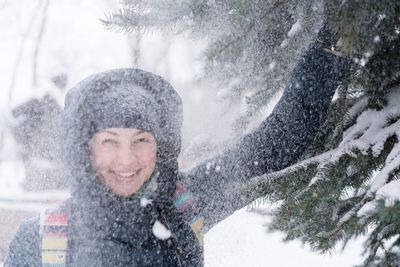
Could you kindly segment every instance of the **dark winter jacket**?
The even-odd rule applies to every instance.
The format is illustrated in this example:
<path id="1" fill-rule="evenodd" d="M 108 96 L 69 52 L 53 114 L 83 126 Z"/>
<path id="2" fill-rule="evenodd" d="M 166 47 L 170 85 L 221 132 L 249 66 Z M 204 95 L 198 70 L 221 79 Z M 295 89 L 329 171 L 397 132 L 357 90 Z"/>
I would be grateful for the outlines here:
<path id="1" fill-rule="evenodd" d="M 279 170 L 293 164 L 310 144 L 326 115 L 332 97 L 343 74 L 345 66 L 341 59 L 318 48 L 311 48 L 295 68 L 292 78 L 283 95 L 270 116 L 253 132 L 244 136 L 225 151 L 201 164 L 186 173 L 179 173 L 177 167 L 177 158 L 181 148 L 180 133 L 182 114 L 180 99 L 169 84 L 159 77 L 143 71 L 131 69 L 117 70 L 96 75 L 81 83 L 67 96 L 66 107 L 69 117 L 64 117 L 65 137 L 66 141 L 64 149 L 66 160 L 69 164 L 68 173 L 72 180 L 72 198 L 68 205 L 71 220 L 69 246 L 69 263 L 73 266 L 177 266 L 195 266 L 202 265 L 202 252 L 187 222 L 187 217 L 176 210 L 170 201 L 177 181 L 183 180 L 197 200 L 198 214 L 204 218 L 207 229 L 247 204 L 249 200 L 240 196 L 232 189 L 234 184 L 243 182 L 252 177 Z M 144 209 L 139 207 L 137 198 L 123 199 L 111 194 L 98 181 L 89 167 L 87 141 L 96 129 L 96 125 L 90 125 L 92 113 L 84 113 L 94 107 L 92 99 L 107 88 L 113 88 L 122 83 L 129 99 L 129 85 L 133 83 L 149 91 L 161 108 L 156 114 L 159 125 L 160 156 L 157 162 L 157 176 L 150 179 L 157 180 L 158 188 L 149 194 L 154 203 Z M 23 223 L 10 246 L 11 247 L 4 266 L 41 266 L 38 218 Z M 155 220 L 160 220 L 173 234 L 172 240 L 159 240 L 152 235 L 150 228 Z M 134 127 L 127 118 L 119 118 L 124 124 L 111 126 Z M 142 125 L 151 125 L 150 121 Z"/>

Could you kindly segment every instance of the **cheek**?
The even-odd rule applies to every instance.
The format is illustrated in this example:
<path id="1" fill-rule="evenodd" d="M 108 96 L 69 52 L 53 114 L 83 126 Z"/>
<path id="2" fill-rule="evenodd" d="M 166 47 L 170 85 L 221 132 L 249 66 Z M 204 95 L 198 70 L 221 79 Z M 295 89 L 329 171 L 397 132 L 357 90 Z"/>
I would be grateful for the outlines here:
<path id="1" fill-rule="evenodd" d="M 96 171 L 100 169 L 101 169 L 104 164 L 104 160 L 101 158 L 99 157 L 95 157 L 92 159 L 93 165 Z"/>
<path id="2" fill-rule="evenodd" d="M 146 151 L 142 156 L 142 161 L 146 166 L 150 167 L 156 165 L 157 155 L 156 151 Z"/>
<path id="3" fill-rule="evenodd" d="M 99 172 L 108 168 L 112 162 L 112 157 L 104 153 L 93 153 L 92 158 L 91 156 L 93 166 L 95 171 L 98 172 Z"/>

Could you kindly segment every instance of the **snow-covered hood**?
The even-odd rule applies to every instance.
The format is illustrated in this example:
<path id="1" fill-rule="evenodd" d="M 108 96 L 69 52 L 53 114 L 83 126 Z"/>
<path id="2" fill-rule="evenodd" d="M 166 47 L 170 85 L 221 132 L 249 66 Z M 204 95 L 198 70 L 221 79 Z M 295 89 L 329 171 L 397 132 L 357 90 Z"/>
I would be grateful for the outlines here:
<path id="1" fill-rule="evenodd" d="M 92 171 L 89 154 L 89 141 L 95 132 L 101 128 L 122 127 L 129 127 L 142 128 L 155 134 L 158 144 L 158 155 L 157 164 L 160 169 L 176 170 L 177 160 L 181 147 L 182 104 L 179 96 L 169 83 L 157 75 L 141 70 L 129 68 L 111 70 L 90 76 L 79 83 L 69 91 L 66 97 L 62 118 L 63 141 L 62 146 L 63 158 L 65 162 L 65 173 L 70 180 L 72 195 L 87 193 L 94 183 L 98 183 Z M 161 183 L 175 184 L 173 180 L 168 182 L 167 177 Z M 151 106 L 151 108 L 137 108 L 137 106 L 146 107 Z"/>

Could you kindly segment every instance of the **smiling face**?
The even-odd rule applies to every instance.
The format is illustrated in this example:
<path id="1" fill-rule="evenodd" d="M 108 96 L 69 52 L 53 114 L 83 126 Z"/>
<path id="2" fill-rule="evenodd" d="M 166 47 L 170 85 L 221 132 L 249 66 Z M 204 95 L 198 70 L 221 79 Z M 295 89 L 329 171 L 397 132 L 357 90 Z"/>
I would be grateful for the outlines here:
<path id="1" fill-rule="evenodd" d="M 93 167 L 99 180 L 116 194 L 122 196 L 129 196 L 137 192 L 151 176 L 155 168 L 157 156 L 157 145 L 154 136 L 150 133 L 142 130 L 131 128 L 108 128 L 96 133 L 90 140 L 91 155 L 91 159 Z"/>

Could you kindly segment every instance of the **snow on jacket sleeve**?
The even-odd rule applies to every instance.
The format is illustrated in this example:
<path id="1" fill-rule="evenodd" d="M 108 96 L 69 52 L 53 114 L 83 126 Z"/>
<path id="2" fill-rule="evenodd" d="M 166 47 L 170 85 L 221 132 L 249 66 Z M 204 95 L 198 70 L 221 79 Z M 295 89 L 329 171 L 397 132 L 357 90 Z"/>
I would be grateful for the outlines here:
<path id="1" fill-rule="evenodd" d="M 26 221 L 21 224 L 10 245 L 9 250 L 4 263 L 4 267 L 23 267 L 27 266 L 32 267 L 41 267 L 40 245 L 39 224 L 39 217 L 35 217 Z"/>
<path id="2" fill-rule="evenodd" d="M 324 51 L 314 45 L 300 60 L 293 72 L 290 81 L 281 98 L 270 115 L 255 131 L 244 136 L 234 145 L 228 148 L 223 152 L 192 169 L 187 175 L 187 186 L 197 196 L 207 230 L 221 220 L 232 214 L 236 210 L 248 204 L 249 200 L 231 191 L 234 184 L 267 173 L 280 170 L 295 163 L 301 155 L 314 139 L 315 135 L 325 118 L 333 95 L 346 70 L 346 60 Z"/>

